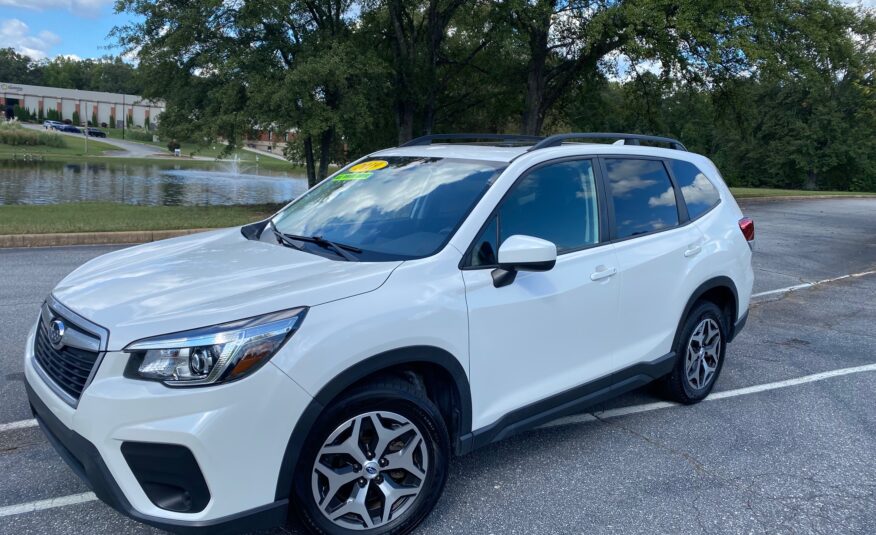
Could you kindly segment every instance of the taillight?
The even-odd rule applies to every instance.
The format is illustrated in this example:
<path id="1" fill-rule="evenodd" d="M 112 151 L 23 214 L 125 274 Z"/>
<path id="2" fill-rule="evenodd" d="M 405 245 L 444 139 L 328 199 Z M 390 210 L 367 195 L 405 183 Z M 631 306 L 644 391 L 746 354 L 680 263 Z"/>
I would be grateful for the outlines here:
<path id="1" fill-rule="evenodd" d="M 743 217 L 738 223 L 741 231 L 747 242 L 753 242 L 755 238 L 755 232 L 754 219 L 747 217 Z"/>

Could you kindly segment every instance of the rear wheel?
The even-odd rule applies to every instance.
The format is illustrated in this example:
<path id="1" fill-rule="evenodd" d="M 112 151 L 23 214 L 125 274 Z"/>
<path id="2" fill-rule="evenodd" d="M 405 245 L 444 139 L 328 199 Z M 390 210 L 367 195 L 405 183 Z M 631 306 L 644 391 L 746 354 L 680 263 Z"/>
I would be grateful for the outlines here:
<path id="1" fill-rule="evenodd" d="M 392 378 L 359 388 L 328 408 L 315 427 L 304 451 L 296 474 L 295 507 L 309 529 L 315 533 L 328 534 L 366 533 L 399 535 L 409 532 L 425 518 L 437 502 L 446 481 L 450 439 L 438 408 L 407 380 Z"/>
<path id="2" fill-rule="evenodd" d="M 699 402 L 710 393 L 722 369 L 726 347 L 726 319 L 721 309 L 712 302 L 704 301 L 695 305 L 683 324 L 677 343 L 674 349 L 677 357 L 675 366 L 671 374 L 665 378 L 665 388 L 669 397 L 675 401 L 687 404 Z"/>

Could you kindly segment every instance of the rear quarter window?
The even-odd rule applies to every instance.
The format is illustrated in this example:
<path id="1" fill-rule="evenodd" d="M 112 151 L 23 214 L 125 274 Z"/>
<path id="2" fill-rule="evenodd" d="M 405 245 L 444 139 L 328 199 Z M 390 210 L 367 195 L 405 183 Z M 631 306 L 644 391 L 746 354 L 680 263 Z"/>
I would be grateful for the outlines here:
<path id="1" fill-rule="evenodd" d="M 673 174 L 680 189 L 686 205 L 690 219 L 696 219 L 710 210 L 720 202 L 720 197 L 716 188 L 701 170 L 692 163 L 678 160 L 668 160 Z"/>

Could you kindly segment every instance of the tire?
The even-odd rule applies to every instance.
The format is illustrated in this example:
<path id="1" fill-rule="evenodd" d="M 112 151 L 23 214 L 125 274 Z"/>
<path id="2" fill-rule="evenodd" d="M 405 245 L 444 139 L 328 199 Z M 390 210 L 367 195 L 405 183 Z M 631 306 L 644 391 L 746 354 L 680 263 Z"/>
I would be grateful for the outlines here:
<path id="1" fill-rule="evenodd" d="M 709 301 L 701 301 L 696 304 L 684 320 L 674 350 L 677 357 L 673 370 L 664 380 L 664 391 L 669 399 L 684 404 L 692 404 L 703 400 L 711 391 L 720 374 L 724 361 L 726 349 L 727 333 L 726 316 L 717 305 Z M 702 339 L 706 343 L 701 343 L 698 339 Z M 716 339 L 718 346 L 714 347 Z"/>
<path id="2" fill-rule="evenodd" d="M 421 523 L 436 505 L 446 482 L 451 443 L 445 423 L 438 409 L 419 388 L 403 378 L 389 377 L 354 389 L 327 407 L 313 428 L 300 457 L 293 484 L 293 509 L 311 532 L 322 535 L 400 535 L 408 533 Z M 360 438 L 357 445 L 350 439 L 357 430 Z M 363 512 L 370 517 L 370 523 L 364 519 Z M 388 501 L 391 507 L 388 516 L 386 509 Z"/>

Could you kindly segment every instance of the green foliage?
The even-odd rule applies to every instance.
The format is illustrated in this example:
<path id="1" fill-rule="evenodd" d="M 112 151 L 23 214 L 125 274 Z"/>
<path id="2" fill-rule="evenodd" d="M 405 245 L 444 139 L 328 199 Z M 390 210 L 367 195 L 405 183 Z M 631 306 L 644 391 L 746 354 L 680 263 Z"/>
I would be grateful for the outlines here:
<path id="1" fill-rule="evenodd" d="M 61 136 L 57 134 L 30 130 L 25 129 L 18 124 L 10 123 L 0 123 L 0 144 L 15 146 L 42 146 L 59 148 L 66 146 Z"/>
<path id="2" fill-rule="evenodd" d="M 99 59 L 86 59 L 82 60 L 59 57 L 50 61 L 37 61 L 16 52 L 11 48 L 0 48 L 0 78 L 3 82 L 34 85 L 42 85 L 54 87 L 141 95 L 143 86 L 137 67 L 123 61 L 120 57 L 107 56 Z"/>
<path id="3" fill-rule="evenodd" d="M 14 117 L 20 122 L 31 122 L 34 120 L 34 116 L 32 114 L 29 109 L 19 106 L 15 106 L 13 110 Z"/>
<path id="4" fill-rule="evenodd" d="M 62 116 L 60 112 L 53 108 L 51 108 L 47 110 L 46 115 L 46 119 L 49 120 L 58 121 L 62 121 Z"/>
<path id="5" fill-rule="evenodd" d="M 41 106 L 38 110 L 37 115 L 37 121 L 40 123 L 44 122 L 45 118 L 45 114 L 43 109 Z"/>
<path id="6" fill-rule="evenodd" d="M 225 139 L 229 153 L 261 131 L 295 132 L 285 151 L 288 158 L 305 163 L 311 184 L 326 175 L 330 161 L 342 163 L 373 150 L 433 132 L 483 131 L 546 134 L 565 131 L 621 131 L 671 135 L 714 160 L 730 182 L 738 185 L 853 190 L 876 190 L 876 94 L 874 90 L 876 23 L 873 12 L 829 0 L 683 0 L 634 0 L 563 2 L 555 0 L 367 0 L 336 0 L 221 2 L 211 0 L 117 0 L 117 9 L 135 15 L 133 23 L 113 31 L 121 46 L 137 53 L 144 96 L 166 99 L 167 107 L 160 124 L 161 136 L 202 143 Z"/>
<path id="7" fill-rule="evenodd" d="M 97 127 L 99 123 L 98 120 L 98 116 L 96 111 L 92 111 L 91 122 L 91 126 L 96 127 Z"/>
<path id="8" fill-rule="evenodd" d="M 80 115 L 78 112 L 74 111 L 71 118 L 72 124 L 77 125 L 77 126 L 81 124 L 81 120 Z"/>

